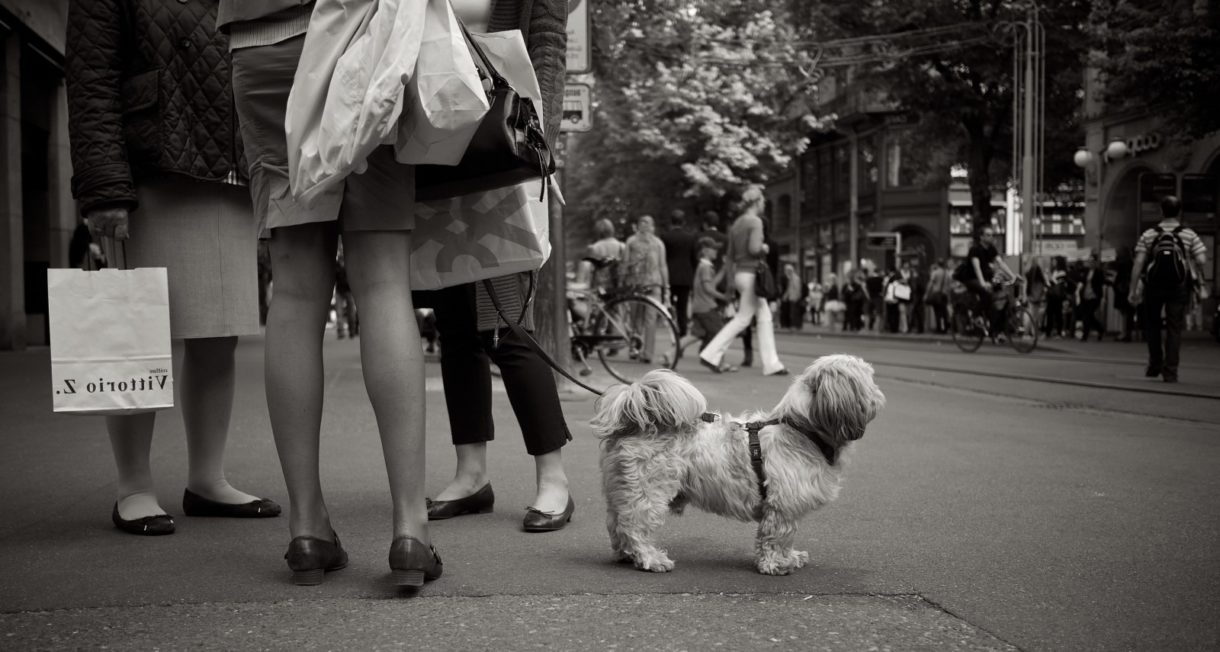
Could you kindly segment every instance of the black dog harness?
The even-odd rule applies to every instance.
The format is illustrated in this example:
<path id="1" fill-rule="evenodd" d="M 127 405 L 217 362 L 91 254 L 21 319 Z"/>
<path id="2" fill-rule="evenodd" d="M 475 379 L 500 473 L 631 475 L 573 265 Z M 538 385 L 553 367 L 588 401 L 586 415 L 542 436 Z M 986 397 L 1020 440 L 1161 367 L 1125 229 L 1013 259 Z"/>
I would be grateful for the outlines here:
<path id="1" fill-rule="evenodd" d="M 836 449 L 814 433 L 803 430 L 789 421 L 781 419 L 773 419 L 766 421 L 754 421 L 743 423 L 739 422 L 736 424 L 746 429 L 748 436 L 748 447 L 751 459 L 751 465 L 757 478 L 761 498 L 764 502 L 767 498 L 766 479 L 759 436 L 760 430 L 769 426 L 783 424 L 802 434 L 816 445 L 825 457 L 830 465 L 834 465 L 836 457 Z M 712 423 L 720 420 L 720 415 L 712 413 L 705 413 L 700 417 L 705 422 Z"/>

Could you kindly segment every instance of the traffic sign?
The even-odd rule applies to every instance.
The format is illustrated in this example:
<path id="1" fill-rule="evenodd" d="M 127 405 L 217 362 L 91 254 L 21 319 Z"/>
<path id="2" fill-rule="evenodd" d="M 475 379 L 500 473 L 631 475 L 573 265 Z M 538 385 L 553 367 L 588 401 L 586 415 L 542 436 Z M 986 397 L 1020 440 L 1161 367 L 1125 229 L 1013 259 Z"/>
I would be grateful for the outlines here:
<path id="1" fill-rule="evenodd" d="M 592 117 L 591 94 L 590 86 L 583 84 L 574 84 L 570 83 L 565 86 L 564 92 L 561 123 L 560 122 L 561 132 L 586 132 L 592 130 Z"/>
<path id="2" fill-rule="evenodd" d="M 568 8 L 569 13 L 567 27 L 566 72 L 571 73 L 587 73 L 591 71 L 591 36 L 589 6 L 589 0 L 570 0 Z"/>

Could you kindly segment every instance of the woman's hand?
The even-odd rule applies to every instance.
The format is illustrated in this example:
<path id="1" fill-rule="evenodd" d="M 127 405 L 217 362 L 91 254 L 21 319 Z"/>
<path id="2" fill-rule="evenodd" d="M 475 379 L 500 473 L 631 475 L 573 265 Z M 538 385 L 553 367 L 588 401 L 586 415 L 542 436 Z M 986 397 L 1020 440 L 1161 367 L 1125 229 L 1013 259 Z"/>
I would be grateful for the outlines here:
<path id="1" fill-rule="evenodd" d="M 90 230 L 94 237 L 104 236 L 111 237 L 117 240 L 125 240 L 129 238 L 129 212 L 127 208 L 121 207 L 108 208 L 91 210 L 84 216 L 88 221 Z"/>

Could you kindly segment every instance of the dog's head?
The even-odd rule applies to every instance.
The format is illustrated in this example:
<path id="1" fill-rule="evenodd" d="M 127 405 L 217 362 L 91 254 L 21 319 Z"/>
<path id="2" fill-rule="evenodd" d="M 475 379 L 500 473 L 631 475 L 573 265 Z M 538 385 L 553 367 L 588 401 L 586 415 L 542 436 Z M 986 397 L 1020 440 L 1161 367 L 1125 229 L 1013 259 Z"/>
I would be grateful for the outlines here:
<path id="1" fill-rule="evenodd" d="M 610 387 L 596 402 L 595 415 L 591 423 L 596 434 L 601 438 L 676 432 L 693 428 L 707 408 L 706 399 L 689 381 L 671 370 L 659 369 L 648 372 L 638 382 Z"/>
<path id="2" fill-rule="evenodd" d="M 801 427 L 818 433 L 829 440 L 837 449 L 862 437 L 866 427 L 885 403 L 885 397 L 875 383 L 872 366 L 857 356 L 837 354 L 818 358 L 795 379 L 776 408 L 776 415 Z"/>

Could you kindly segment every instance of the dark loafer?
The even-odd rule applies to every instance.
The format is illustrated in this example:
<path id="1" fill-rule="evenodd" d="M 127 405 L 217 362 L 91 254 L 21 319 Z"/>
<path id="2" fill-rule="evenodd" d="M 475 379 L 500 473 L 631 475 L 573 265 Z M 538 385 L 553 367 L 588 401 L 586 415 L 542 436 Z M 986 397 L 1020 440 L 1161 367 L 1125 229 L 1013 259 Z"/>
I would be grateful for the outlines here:
<path id="1" fill-rule="evenodd" d="M 443 574 L 443 563 L 434 547 L 424 545 L 420 540 L 410 536 L 401 536 L 394 539 L 389 555 L 389 564 L 392 572 L 394 585 L 405 587 L 420 587 L 427 581 L 433 581 Z"/>
<path id="2" fill-rule="evenodd" d="M 547 532 L 560 530 L 570 522 L 574 511 L 574 500 L 569 496 L 567 507 L 559 514 L 543 512 L 532 507 L 528 508 L 523 523 L 523 529 L 527 532 Z"/>
<path id="3" fill-rule="evenodd" d="M 175 526 L 172 516 L 165 514 L 150 516 L 134 520 L 125 520 L 120 516 L 116 501 L 112 513 L 112 520 L 116 528 L 131 534 L 147 536 L 156 536 L 174 534 Z"/>
<path id="4" fill-rule="evenodd" d="M 472 495 L 460 499 L 444 501 L 435 501 L 427 498 L 428 520 L 442 520 L 466 514 L 481 514 L 493 512 L 495 498 L 493 490 L 489 482 Z"/>
<path id="5" fill-rule="evenodd" d="M 273 501 L 261 498 L 247 503 L 239 504 L 233 504 L 223 503 L 211 500 L 186 489 L 184 493 L 182 507 L 186 516 L 199 517 L 265 518 L 276 517 L 281 514 L 281 507 Z"/>
<path id="6" fill-rule="evenodd" d="M 310 586 L 321 584 L 325 573 L 344 569 L 348 563 L 348 555 L 342 547 L 338 535 L 332 531 L 332 541 L 310 536 L 299 536 L 292 539 L 284 557 L 292 573 L 292 582 L 297 585 Z"/>

